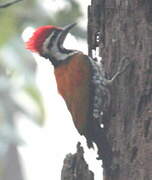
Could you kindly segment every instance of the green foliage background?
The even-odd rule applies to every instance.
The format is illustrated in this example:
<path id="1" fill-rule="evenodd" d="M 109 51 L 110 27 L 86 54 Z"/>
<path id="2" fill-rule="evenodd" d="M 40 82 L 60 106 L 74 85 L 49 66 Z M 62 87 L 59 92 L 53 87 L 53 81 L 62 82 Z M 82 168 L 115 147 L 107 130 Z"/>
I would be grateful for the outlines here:
<path id="1" fill-rule="evenodd" d="M 31 54 L 25 50 L 21 35 L 25 28 L 29 26 L 37 27 L 48 24 L 52 24 L 56 25 L 63 26 L 70 23 L 77 22 L 82 16 L 81 8 L 78 3 L 74 0 L 65 1 L 67 5 L 62 9 L 57 10 L 56 12 L 52 12 L 48 13 L 44 8 L 41 0 L 25 0 L 17 3 L 9 7 L 5 8 L 0 8 L 0 25 L 1 23 L 0 32 L 0 172 L 2 172 L 1 164 L 1 160 L 5 157 L 5 154 L 11 144 L 17 145 L 22 142 L 20 136 L 17 132 L 16 127 L 16 121 L 19 115 L 24 115 L 28 119 L 32 120 L 39 125 L 43 124 L 45 117 L 45 111 L 43 105 L 43 101 L 40 93 L 35 82 L 35 77 L 36 65 Z M 81 38 L 85 38 L 85 31 L 78 26 L 73 32 L 73 34 Z M 24 106 L 24 99 L 22 99 L 23 95 L 30 99 L 31 104 L 29 104 L 30 109 Z M 6 3 L 6 0 L 0 0 L 0 5 Z M 55 0 L 50 0 L 50 7 L 51 3 Z M 31 107 L 34 109 L 31 113 Z"/>

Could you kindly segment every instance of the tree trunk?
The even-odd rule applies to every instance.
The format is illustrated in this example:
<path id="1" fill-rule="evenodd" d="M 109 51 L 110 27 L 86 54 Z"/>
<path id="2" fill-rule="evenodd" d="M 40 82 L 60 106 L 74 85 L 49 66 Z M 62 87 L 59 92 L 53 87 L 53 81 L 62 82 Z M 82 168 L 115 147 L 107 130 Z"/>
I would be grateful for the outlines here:
<path id="1" fill-rule="evenodd" d="M 80 144 L 81 143 L 78 143 L 77 148 L 77 152 L 74 154 L 68 154 L 65 159 L 64 162 L 61 174 L 61 180 L 94 180 L 94 175 L 88 168 L 88 166 L 84 159 L 83 155 L 84 153 L 83 149 Z"/>
<path id="2" fill-rule="evenodd" d="M 110 88 L 111 96 L 111 103 L 104 120 L 104 126 L 106 133 L 106 135 L 112 148 L 112 152 L 111 157 L 112 161 L 110 167 L 111 171 L 105 174 L 105 180 L 148 180 L 152 179 L 152 0 L 92 0 L 91 6 L 89 6 L 88 25 L 88 33 L 89 55 L 92 56 L 92 49 L 96 51 L 99 46 L 100 56 L 102 57 L 106 72 L 111 76 L 115 73 L 118 65 L 118 63 L 123 56 L 129 57 L 131 65 L 113 84 Z"/>

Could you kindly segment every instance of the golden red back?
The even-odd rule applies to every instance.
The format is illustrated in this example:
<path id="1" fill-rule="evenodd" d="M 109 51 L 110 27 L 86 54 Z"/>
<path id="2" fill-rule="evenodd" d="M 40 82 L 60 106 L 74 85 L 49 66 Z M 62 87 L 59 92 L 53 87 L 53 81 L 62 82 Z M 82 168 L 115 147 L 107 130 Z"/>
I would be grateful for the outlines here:
<path id="1" fill-rule="evenodd" d="M 58 90 L 64 99 L 71 114 L 75 125 L 80 134 L 83 134 L 87 124 L 88 119 L 89 121 L 90 105 L 90 97 L 91 89 L 90 91 L 91 73 L 91 66 L 87 56 L 84 55 L 79 53 L 80 54 L 73 55 L 67 63 L 63 64 L 56 68 L 55 69 L 54 73 L 56 78 Z"/>

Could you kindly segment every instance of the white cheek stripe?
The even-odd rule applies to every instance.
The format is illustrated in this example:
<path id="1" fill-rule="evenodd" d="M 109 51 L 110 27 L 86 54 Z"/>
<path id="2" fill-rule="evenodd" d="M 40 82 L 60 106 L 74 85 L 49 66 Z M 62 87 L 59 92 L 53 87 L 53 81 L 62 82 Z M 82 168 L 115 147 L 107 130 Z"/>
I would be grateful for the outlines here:
<path id="1" fill-rule="evenodd" d="M 50 49 L 48 48 L 49 42 L 50 42 L 52 37 L 53 37 L 55 33 L 53 31 L 50 36 L 44 41 L 42 49 L 43 49 L 43 53 L 46 54 L 50 55 L 50 57 L 54 57 L 56 59 L 60 61 L 62 61 L 75 54 L 79 52 L 80 51 L 74 50 L 70 53 L 66 53 L 68 54 L 60 52 L 60 48 L 59 50 L 57 43 L 59 39 L 60 36 L 59 36 L 55 39 L 51 48 Z"/>

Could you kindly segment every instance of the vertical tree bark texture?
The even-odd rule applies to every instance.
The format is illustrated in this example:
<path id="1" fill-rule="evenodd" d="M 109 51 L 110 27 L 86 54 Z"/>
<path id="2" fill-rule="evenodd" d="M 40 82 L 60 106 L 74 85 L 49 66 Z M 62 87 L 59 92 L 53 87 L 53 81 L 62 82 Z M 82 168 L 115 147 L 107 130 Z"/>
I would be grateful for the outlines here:
<path id="1" fill-rule="evenodd" d="M 84 154 L 83 149 L 80 144 L 81 143 L 78 143 L 77 148 L 77 152 L 74 154 L 68 154 L 65 159 L 64 162 L 64 163 L 61 174 L 61 180 L 94 180 L 94 175 L 88 168 L 88 166 L 84 159 L 83 154 Z"/>
<path id="2" fill-rule="evenodd" d="M 152 179 L 152 0 L 92 0 L 91 6 L 89 6 L 88 36 L 89 50 L 89 55 L 92 56 L 92 49 L 96 50 L 99 46 L 100 52 L 100 56 L 102 56 L 106 71 L 111 76 L 116 70 L 118 63 L 123 56 L 129 56 L 131 64 L 127 71 L 118 78 L 110 88 L 111 94 L 111 104 L 108 110 L 108 112 L 104 120 L 106 133 L 110 144 L 112 147 L 112 154 L 111 172 L 105 175 L 105 180 L 148 180 Z"/>

